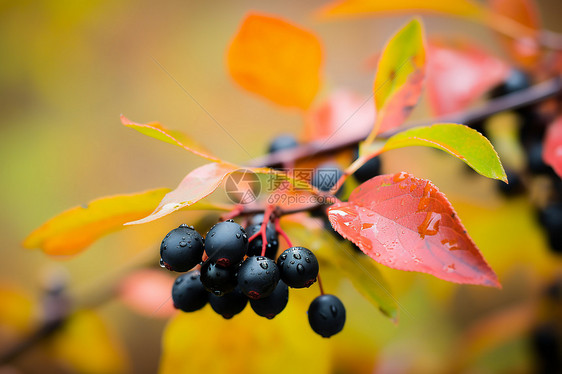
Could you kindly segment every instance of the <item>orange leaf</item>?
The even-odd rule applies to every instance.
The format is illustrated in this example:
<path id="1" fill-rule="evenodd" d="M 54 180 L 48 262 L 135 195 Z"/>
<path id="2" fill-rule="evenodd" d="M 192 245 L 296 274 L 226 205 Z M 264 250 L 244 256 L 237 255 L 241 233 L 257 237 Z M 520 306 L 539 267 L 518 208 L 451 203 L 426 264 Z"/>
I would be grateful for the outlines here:
<path id="1" fill-rule="evenodd" d="M 31 233 L 23 242 L 23 246 L 27 248 L 40 248 L 47 254 L 59 256 L 73 255 L 84 249 L 101 237 L 109 233 L 123 228 L 123 223 L 140 218 L 152 211 L 169 189 L 165 188 L 160 188 L 139 193 L 104 197 L 92 201 L 85 205 L 72 208 L 52 218 Z"/>
<path id="2" fill-rule="evenodd" d="M 306 113 L 304 132 L 302 137 L 304 142 L 309 142 L 319 140 L 324 141 L 323 146 L 328 146 L 330 140 L 336 140 L 341 141 L 343 137 L 351 139 L 355 138 L 359 135 L 365 137 L 373 127 L 375 120 L 375 113 L 374 108 L 370 100 L 362 97 L 352 92 L 343 90 L 334 92 L 326 101 Z"/>
<path id="3" fill-rule="evenodd" d="M 320 87 L 320 72 L 322 64 L 322 49 L 318 38 L 311 32 L 275 16 L 253 13 L 246 17 L 228 49 L 227 62 L 229 71 L 234 80 L 248 91 L 256 93 L 280 105 L 305 109 L 310 106 Z"/>
<path id="4" fill-rule="evenodd" d="M 169 130 L 164 127 L 158 122 L 153 122 L 146 124 L 140 124 L 129 120 L 125 116 L 121 115 L 121 120 L 122 124 L 130 128 L 134 129 L 143 134 L 170 144 L 176 145 L 201 157 L 208 159 L 208 160 L 218 162 L 222 160 L 212 155 L 199 144 L 186 135 L 179 131 L 175 130 Z"/>
<path id="5" fill-rule="evenodd" d="M 492 28 L 502 31 L 502 35 L 499 35 L 505 47 L 515 61 L 525 68 L 531 69 L 536 67 L 541 56 L 541 52 L 538 40 L 539 32 L 541 25 L 536 4 L 533 0 L 490 0 L 490 6 L 492 13 L 488 22 Z M 515 36 L 513 38 L 504 36 L 504 34 Z"/>
<path id="6" fill-rule="evenodd" d="M 370 144 L 378 133 L 401 125 L 415 106 L 421 94 L 422 86 L 425 75 L 425 66 L 426 58 L 422 23 L 417 19 L 413 19 L 396 33 L 389 41 L 385 47 L 379 60 L 378 67 L 374 82 L 373 89 L 375 104 L 377 115 L 375 126 L 365 142 L 366 145 Z"/>
<path id="7" fill-rule="evenodd" d="M 545 162 L 553 168 L 556 173 L 560 176 L 562 176 L 562 116 L 559 116 L 549 126 L 546 133 L 545 138 L 543 149 L 543 154 L 542 156 Z"/>
<path id="8" fill-rule="evenodd" d="M 416 13 L 424 12 L 469 18 L 474 19 L 480 19 L 483 15 L 483 9 L 479 4 L 468 0 L 425 0 L 421 1 L 417 0 L 395 0 L 391 1 L 369 0 L 336 0 L 320 9 L 319 15 L 325 17 L 361 16 L 380 13 L 383 15 L 391 14 Z"/>

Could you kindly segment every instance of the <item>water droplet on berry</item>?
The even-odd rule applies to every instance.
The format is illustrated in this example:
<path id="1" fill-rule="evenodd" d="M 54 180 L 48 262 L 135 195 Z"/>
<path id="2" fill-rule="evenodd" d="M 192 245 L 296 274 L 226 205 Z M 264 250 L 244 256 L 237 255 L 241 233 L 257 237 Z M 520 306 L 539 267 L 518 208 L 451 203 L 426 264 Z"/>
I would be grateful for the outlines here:
<path id="1" fill-rule="evenodd" d="M 288 257 L 287 256 L 286 254 L 282 254 L 281 257 L 282 260 L 284 260 Z"/>
<path id="2" fill-rule="evenodd" d="M 220 296 L 222 295 L 222 292 L 219 290 L 216 290 L 212 292 L 215 294 L 213 295 Z"/>
<path id="3" fill-rule="evenodd" d="M 290 261 L 290 264 L 293 265 L 295 264 L 295 261 Z"/>
<path id="4" fill-rule="evenodd" d="M 260 262 L 260 267 L 264 269 L 267 269 L 268 267 L 268 263 L 266 262 L 262 262 L 261 264 Z"/>
<path id="5" fill-rule="evenodd" d="M 192 226 L 189 226 L 190 229 L 194 230 L 194 226 L 190 225 Z"/>
<path id="6" fill-rule="evenodd" d="M 184 223 L 185 224 L 181 224 L 179 227 L 183 228 L 187 228 L 188 226 L 188 225 Z"/>
<path id="7" fill-rule="evenodd" d="M 230 219 L 226 220 L 226 222 L 234 222 L 234 220 L 233 219 Z"/>
<path id="8" fill-rule="evenodd" d="M 304 274 L 305 269 L 303 265 L 302 264 L 298 264 L 297 267 L 297 272 L 302 274 L 303 272 Z"/>
<path id="9" fill-rule="evenodd" d="M 164 260 L 161 258 L 159 264 L 161 268 L 165 268 L 166 267 L 165 264 Z"/>
<path id="10" fill-rule="evenodd" d="M 306 257 L 305 260 L 308 264 L 309 263 L 311 262 L 310 258 Z"/>
<path id="11" fill-rule="evenodd" d="M 330 308 L 330 310 L 334 317 L 335 316 L 337 315 L 337 309 L 335 305 L 331 305 Z"/>
<path id="12" fill-rule="evenodd" d="M 267 248 L 271 248 L 272 246 L 269 242 L 267 245 Z"/>
<path id="13" fill-rule="evenodd" d="M 179 242 L 179 246 L 182 247 L 186 247 L 187 245 L 188 244 L 184 241 L 180 241 L 182 242 Z"/>
<path id="14" fill-rule="evenodd" d="M 182 236 L 182 240 L 186 240 L 186 236 Z"/>
<path id="15" fill-rule="evenodd" d="M 237 233 L 236 236 L 237 239 L 240 239 L 241 238 L 241 234 L 239 233 Z"/>
<path id="16" fill-rule="evenodd" d="M 301 255 L 298 253 L 293 253 L 293 257 L 298 260 L 302 259 L 301 258 Z"/>
<path id="17" fill-rule="evenodd" d="M 180 277 L 175 280 L 175 284 L 180 284 L 183 280 L 184 279 Z"/>

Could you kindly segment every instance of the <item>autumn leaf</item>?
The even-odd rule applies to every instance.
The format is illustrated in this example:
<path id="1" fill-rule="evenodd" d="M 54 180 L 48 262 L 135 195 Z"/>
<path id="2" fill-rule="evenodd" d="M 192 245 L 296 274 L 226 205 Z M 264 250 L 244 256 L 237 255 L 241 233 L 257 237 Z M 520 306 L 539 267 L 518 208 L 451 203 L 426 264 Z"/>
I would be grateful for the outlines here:
<path id="1" fill-rule="evenodd" d="M 196 373 L 221 374 L 225 373 L 238 374 L 287 373 L 288 366 L 279 364 L 290 360 L 290 368 L 297 368 L 298 373 L 332 373 L 330 341 L 317 336 L 308 325 L 306 314 L 306 305 L 299 300 L 291 289 L 289 296 L 289 302 L 283 312 L 271 320 L 255 315 L 249 305 L 239 314 L 228 320 L 218 315 L 208 306 L 194 313 L 181 313 L 172 318 L 164 331 L 162 341 L 162 351 L 159 374 L 187 374 Z M 308 347 L 314 347 L 312 356 Z"/>
<path id="2" fill-rule="evenodd" d="M 98 374 L 124 373 L 129 372 L 129 363 L 123 346 L 109 326 L 97 313 L 91 310 L 80 310 L 71 315 L 56 334 L 52 336 L 49 349 L 56 358 L 66 364 L 72 372 Z"/>
<path id="3" fill-rule="evenodd" d="M 353 92 L 344 90 L 340 90 L 331 94 L 326 100 L 307 112 L 305 118 L 305 123 L 303 131 L 302 140 L 306 142 L 319 141 L 323 142 L 323 146 L 329 145 L 332 140 L 336 140 L 341 141 L 342 138 L 356 139 L 359 136 L 366 137 L 369 132 L 372 128 L 375 122 L 375 114 L 374 107 L 369 99 L 360 96 Z"/>
<path id="4" fill-rule="evenodd" d="M 477 131 L 466 126 L 458 124 L 437 124 L 430 126 L 416 127 L 399 133 L 389 138 L 382 149 L 384 151 L 411 146 L 426 146 L 440 149 L 460 159 L 480 174 L 490 178 L 502 180 L 507 183 L 507 177 L 499 158 L 491 143 Z"/>
<path id="5" fill-rule="evenodd" d="M 251 13 L 245 19 L 230 45 L 227 56 L 227 63 L 230 74 L 235 81 L 247 90 L 262 96 L 279 105 L 307 109 L 310 105 L 318 92 L 321 82 L 320 74 L 323 62 L 322 47 L 316 35 L 279 17 L 256 13 Z"/>
<path id="6" fill-rule="evenodd" d="M 475 44 L 465 41 L 457 41 L 453 43 L 445 43 L 434 41 L 429 43 L 428 48 L 427 90 L 429 99 L 433 112 L 437 117 L 463 110 L 475 100 L 504 80 L 509 72 L 509 66 L 503 62 Z"/>
<path id="7" fill-rule="evenodd" d="M 552 167 L 559 176 L 562 176 L 562 116 L 559 116 L 554 122 L 550 124 L 547 130 L 545 137 L 543 148 L 543 158 L 545 162 Z"/>
<path id="8" fill-rule="evenodd" d="M 19 334 L 27 334 L 32 330 L 35 320 L 35 312 L 38 307 L 30 295 L 27 294 L 22 290 L 10 284 L 1 283 L 0 286 L 0 300 L 3 300 L 0 304 L 0 325 L 3 330 L 12 330 Z"/>
<path id="9" fill-rule="evenodd" d="M 541 51 L 538 40 L 539 32 L 541 26 L 537 6 L 533 0 L 489 0 L 490 4 L 490 13 L 487 22 L 491 28 L 500 31 L 499 37 L 506 49 L 513 59 L 523 67 L 529 69 L 536 69 L 541 55 Z"/>
<path id="10" fill-rule="evenodd" d="M 453 1 L 443 0 L 400 0 L 388 1 L 366 0 L 336 0 L 326 5 L 318 12 L 321 17 L 332 18 L 350 16 L 381 15 L 411 13 L 419 13 L 423 12 L 476 19 L 480 19 L 483 15 L 483 9 L 478 3 L 467 0 L 457 0 Z"/>
<path id="11" fill-rule="evenodd" d="M 422 23 L 417 19 L 413 19 L 394 35 L 386 45 L 379 60 L 378 67 L 373 86 L 374 101 L 377 114 L 374 128 L 363 144 L 370 145 L 378 133 L 386 131 L 403 123 L 417 103 L 420 96 L 425 74 L 425 63 L 426 59 Z"/>
<path id="12" fill-rule="evenodd" d="M 176 130 L 168 130 L 158 122 L 153 122 L 146 124 L 140 124 L 129 120 L 125 116 L 121 115 L 121 120 L 122 124 L 143 134 L 164 142 L 178 146 L 201 157 L 208 159 L 208 160 L 218 162 L 222 160 L 214 156 L 202 146 L 185 134 Z"/>
<path id="13" fill-rule="evenodd" d="M 373 178 L 359 186 L 350 196 L 349 201 L 335 204 L 328 209 L 328 215 L 332 225 L 341 235 L 355 243 L 364 252 L 376 261 L 389 267 L 400 270 L 423 272 L 451 282 L 501 287 L 495 275 L 466 231 L 448 200 L 430 181 L 416 178 L 404 172 L 393 175 L 383 175 Z"/>
<path id="14" fill-rule="evenodd" d="M 216 190 L 226 176 L 239 169 L 239 167 L 235 165 L 223 163 L 209 163 L 195 169 L 188 174 L 180 183 L 176 189 L 166 194 L 162 199 L 154 211 L 144 218 L 125 223 L 125 225 L 142 224 L 161 218 L 180 209 L 188 207 L 198 202 Z"/>
<path id="15" fill-rule="evenodd" d="M 176 310 L 173 306 L 170 293 L 174 282 L 174 277 L 162 271 L 154 269 L 143 269 L 134 272 L 123 279 L 119 287 L 119 299 L 129 308 L 139 314 L 151 318 L 157 317 L 166 318 L 174 314 Z"/>
<path id="16" fill-rule="evenodd" d="M 109 233 L 122 229 L 124 223 L 143 217 L 153 210 L 158 203 L 170 189 L 164 188 L 151 190 L 137 193 L 104 197 L 94 200 L 84 205 L 72 208 L 50 219 L 30 234 L 23 243 L 24 248 L 40 248 L 47 254 L 59 256 L 73 255 L 81 251 L 101 237 Z"/>

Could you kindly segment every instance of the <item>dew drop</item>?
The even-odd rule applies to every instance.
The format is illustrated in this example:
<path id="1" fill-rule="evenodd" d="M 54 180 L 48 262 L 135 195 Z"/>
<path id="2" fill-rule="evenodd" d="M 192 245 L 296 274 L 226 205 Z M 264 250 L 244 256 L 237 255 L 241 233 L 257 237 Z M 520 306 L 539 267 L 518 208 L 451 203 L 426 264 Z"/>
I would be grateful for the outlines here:
<path id="1" fill-rule="evenodd" d="M 266 269 L 268 268 L 268 263 L 266 262 L 261 262 L 260 265 L 261 268 Z"/>
<path id="2" fill-rule="evenodd" d="M 285 260 L 287 257 L 287 255 L 286 254 L 282 254 L 281 256 L 281 260 Z"/>
<path id="3" fill-rule="evenodd" d="M 301 258 L 301 255 L 298 253 L 293 253 L 293 257 L 298 260 L 302 259 Z"/>
<path id="4" fill-rule="evenodd" d="M 305 272 L 305 269 L 303 265 L 302 264 L 298 264 L 297 267 L 297 272 L 301 274 Z"/>
<path id="5" fill-rule="evenodd" d="M 295 264 L 295 261 L 290 261 L 290 264 L 293 265 Z"/>
<path id="6" fill-rule="evenodd" d="M 180 284 L 183 280 L 184 279 L 180 277 L 175 280 L 175 284 Z"/>
<path id="7" fill-rule="evenodd" d="M 183 228 L 187 228 L 188 226 L 188 225 L 184 223 L 179 226 L 179 227 Z"/>
<path id="8" fill-rule="evenodd" d="M 186 240 L 186 236 L 182 236 L 182 240 Z"/>
<path id="9" fill-rule="evenodd" d="M 161 258 L 159 264 L 161 268 L 165 268 L 166 267 L 165 264 L 164 260 Z"/>
<path id="10" fill-rule="evenodd" d="M 236 236 L 237 239 L 240 239 L 241 238 L 241 234 L 239 233 L 237 233 Z"/>
<path id="11" fill-rule="evenodd" d="M 337 309 L 335 305 L 331 305 L 330 308 L 330 310 L 333 316 L 335 317 L 337 314 Z"/>
<path id="12" fill-rule="evenodd" d="M 308 264 L 309 263 L 311 262 L 310 258 L 306 257 L 305 260 Z"/>
<path id="13" fill-rule="evenodd" d="M 220 296 L 222 295 L 222 292 L 219 290 L 216 290 L 212 292 L 215 294 L 213 295 Z"/>
<path id="14" fill-rule="evenodd" d="M 187 245 L 188 244 L 184 241 L 180 241 L 179 244 L 180 247 L 186 247 Z"/>

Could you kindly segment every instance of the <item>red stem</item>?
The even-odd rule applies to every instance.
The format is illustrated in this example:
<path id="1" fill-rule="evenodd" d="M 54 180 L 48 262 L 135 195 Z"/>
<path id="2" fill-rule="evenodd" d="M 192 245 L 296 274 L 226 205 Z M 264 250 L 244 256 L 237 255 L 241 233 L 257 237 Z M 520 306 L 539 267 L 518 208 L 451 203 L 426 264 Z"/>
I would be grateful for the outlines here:
<path id="1" fill-rule="evenodd" d="M 258 233 L 261 235 L 262 239 L 262 247 L 261 256 L 265 256 L 267 245 L 267 238 L 266 233 L 267 225 L 269 222 L 270 217 L 272 214 L 275 208 L 273 205 L 268 205 L 264 213 L 264 219 L 261 225 L 260 230 Z"/>

